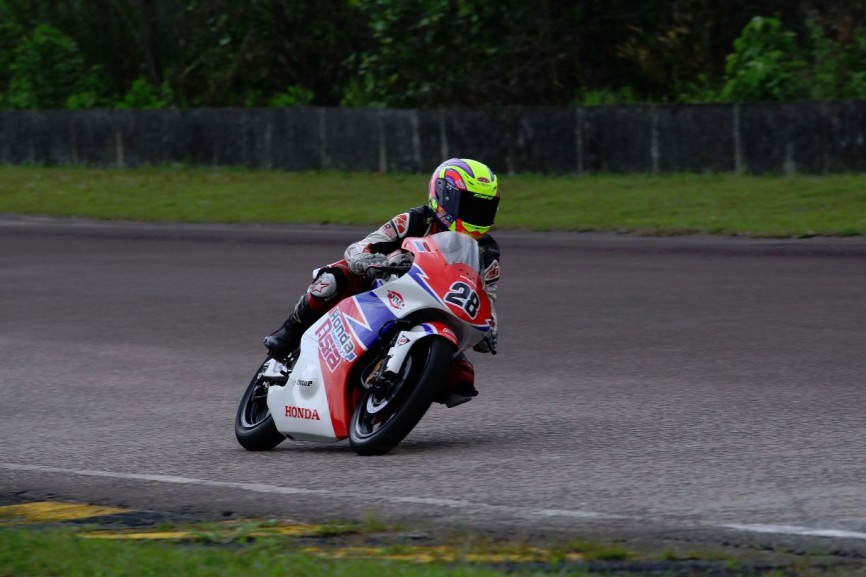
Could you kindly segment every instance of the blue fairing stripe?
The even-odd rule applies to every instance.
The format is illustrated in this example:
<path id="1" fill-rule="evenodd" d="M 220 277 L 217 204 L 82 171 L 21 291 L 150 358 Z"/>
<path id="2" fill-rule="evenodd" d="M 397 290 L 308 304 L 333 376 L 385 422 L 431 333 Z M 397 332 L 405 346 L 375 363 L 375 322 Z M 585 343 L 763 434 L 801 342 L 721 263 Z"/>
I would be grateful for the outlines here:
<path id="1" fill-rule="evenodd" d="M 397 318 L 390 307 L 385 304 L 374 292 L 366 292 L 354 296 L 358 309 L 363 313 L 369 326 L 362 324 L 362 319 L 358 319 L 345 315 L 346 319 L 352 330 L 367 350 L 378 340 L 379 330 L 384 324 Z"/>

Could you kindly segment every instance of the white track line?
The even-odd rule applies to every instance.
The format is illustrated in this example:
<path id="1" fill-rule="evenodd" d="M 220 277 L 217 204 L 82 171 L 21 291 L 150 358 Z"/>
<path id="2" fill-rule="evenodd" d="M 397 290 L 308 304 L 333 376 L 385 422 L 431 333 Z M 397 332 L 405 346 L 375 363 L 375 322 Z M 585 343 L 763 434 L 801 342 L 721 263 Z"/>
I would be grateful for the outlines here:
<path id="1" fill-rule="evenodd" d="M 790 535 L 811 536 L 856 539 L 866 539 L 866 533 L 853 531 L 829 529 L 820 529 L 797 526 L 785 525 L 759 524 L 726 524 L 720 526 L 741 531 Z"/>
<path id="2" fill-rule="evenodd" d="M 278 495 L 305 495 L 352 499 L 381 501 L 398 504 L 416 504 L 464 510 L 482 510 L 499 512 L 521 517 L 556 517 L 582 519 L 623 520 L 637 518 L 580 510 L 542 509 L 494 505 L 461 500 L 367 494 L 280 486 L 264 484 L 218 481 L 166 475 L 121 473 L 104 471 L 85 470 L 7 463 L 0 463 L 0 470 L 47 473 L 139 481 L 146 481 L 180 485 L 223 488 Z M 866 533 L 862 532 L 783 525 L 757 524 L 723 524 L 716 527 L 748 532 L 854 539 L 866 539 Z"/>
<path id="3" fill-rule="evenodd" d="M 52 467 L 6 463 L 0 463 L 0 469 L 31 472 L 48 473 L 140 481 L 148 481 L 172 484 L 235 489 L 259 493 L 285 495 L 313 495 L 356 500 L 368 500 L 381 501 L 398 504 L 416 504 L 464 510 L 478 510 L 495 511 L 517 516 L 540 517 L 559 517 L 589 519 L 623 519 L 627 517 L 579 510 L 540 509 L 494 505 L 461 500 L 414 497 L 333 491 L 324 489 L 310 489 L 250 483 L 218 481 L 165 475 L 119 473 L 102 471 L 68 469 Z"/>

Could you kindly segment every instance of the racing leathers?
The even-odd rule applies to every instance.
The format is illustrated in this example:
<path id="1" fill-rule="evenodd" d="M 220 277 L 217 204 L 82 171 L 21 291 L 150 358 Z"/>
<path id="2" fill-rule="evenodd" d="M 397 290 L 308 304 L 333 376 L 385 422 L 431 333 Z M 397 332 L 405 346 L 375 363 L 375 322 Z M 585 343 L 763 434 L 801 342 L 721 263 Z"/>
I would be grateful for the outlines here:
<path id="1" fill-rule="evenodd" d="M 343 260 L 318 269 L 313 282 L 298 302 L 292 314 L 279 329 L 264 339 L 265 346 L 277 357 L 285 358 L 299 346 L 301 336 L 305 330 L 341 300 L 370 289 L 374 279 L 365 275 L 369 267 L 388 263 L 388 255 L 401 248 L 402 242 L 406 237 L 424 237 L 441 231 L 430 207 L 424 204 L 399 214 L 361 240 L 352 244 L 346 249 Z M 441 395 L 435 400 L 451 407 L 466 402 L 478 394 L 474 386 L 474 368 L 462 352 L 453 360 Z M 484 235 L 479 241 L 485 287 L 492 303 L 495 303 L 500 271 L 500 252 L 497 242 L 489 235 Z M 495 352 L 496 338 L 496 326 L 487 338 L 474 348 L 481 352 Z"/>

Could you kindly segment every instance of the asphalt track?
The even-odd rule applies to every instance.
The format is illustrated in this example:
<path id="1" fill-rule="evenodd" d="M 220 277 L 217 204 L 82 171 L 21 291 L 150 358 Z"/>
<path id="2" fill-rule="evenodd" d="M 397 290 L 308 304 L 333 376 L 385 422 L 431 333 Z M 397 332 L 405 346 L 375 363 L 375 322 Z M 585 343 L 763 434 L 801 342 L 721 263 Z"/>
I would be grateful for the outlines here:
<path id="1" fill-rule="evenodd" d="M 820 550 L 855 556 L 866 555 L 866 242 L 861 239 L 750 240 L 703 237 L 659 238 L 566 234 L 501 233 L 503 279 L 500 294 L 500 355 L 475 357 L 480 397 L 454 410 L 436 405 L 400 447 L 383 458 L 358 458 L 345 443 L 325 445 L 286 442 L 270 453 L 247 453 L 234 441 L 232 421 L 240 394 L 263 355 L 260 337 L 276 328 L 307 283 L 311 269 L 340 257 L 343 247 L 366 231 L 348 228 L 185 226 L 3 217 L 0 228 L 0 494 L 60 498 L 157 510 L 214 514 L 269 514 L 300 520 L 361 519 L 370 514 L 420 529 L 474 530 L 520 539 L 597 538 Z"/>

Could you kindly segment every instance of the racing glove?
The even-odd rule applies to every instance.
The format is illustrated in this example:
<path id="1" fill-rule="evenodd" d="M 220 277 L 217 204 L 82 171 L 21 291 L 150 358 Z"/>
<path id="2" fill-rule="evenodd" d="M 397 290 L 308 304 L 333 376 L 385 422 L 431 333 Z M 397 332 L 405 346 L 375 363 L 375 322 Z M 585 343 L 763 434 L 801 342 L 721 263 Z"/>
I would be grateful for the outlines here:
<path id="1" fill-rule="evenodd" d="M 407 267 L 411 265 L 414 259 L 414 255 L 401 249 L 397 249 L 387 256 L 388 265 L 393 266 L 405 266 Z"/>
<path id="2" fill-rule="evenodd" d="M 474 346 L 472 350 L 482 353 L 490 353 L 495 355 L 497 353 L 496 348 L 497 342 L 498 340 L 496 328 L 492 328 L 484 338 L 484 339 Z"/>
<path id="3" fill-rule="evenodd" d="M 381 266 L 387 264 L 388 262 L 387 258 L 382 253 L 359 253 L 351 259 L 348 263 L 350 269 L 353 273 L 361 275 L 365 274 L 371 267 Z"/>

